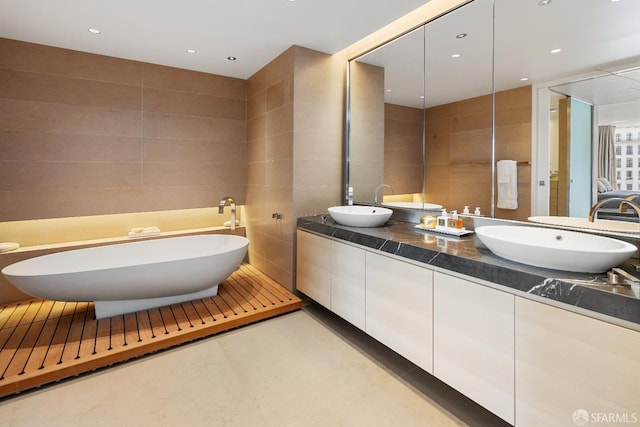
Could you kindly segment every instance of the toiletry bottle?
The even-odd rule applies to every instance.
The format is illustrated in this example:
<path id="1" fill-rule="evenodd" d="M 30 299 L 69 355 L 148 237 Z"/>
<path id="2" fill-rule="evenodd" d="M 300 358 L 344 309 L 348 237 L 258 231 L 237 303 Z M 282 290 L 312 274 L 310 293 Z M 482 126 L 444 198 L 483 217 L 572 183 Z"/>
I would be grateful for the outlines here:
<path id="1" fill-rule="evenodd" d="M 351 187 L 348 187 L 348 205 L 351 206 L 353 205 L 353 187 L 349 186 Z"/>
<path id="2" fill-rule="evenodd" d="M 459 230 L 464 228 L 463 225 L 463 220 L 460 218 L 459 217 L 457 211 L 456 212 L 454 209 L 452 217 L 453 216 L 454 227 Z"/>
<path id="3" fill-rule="evenodd" d="M 480 216 L 481 215 L 480 208 L 481 207 L 476 207 L 474 213 L 474 215 Z"/>
<path id="4" fill-rule="evenodd" d="M 463 210 L 463 214 L 468 214 L 466 215 L 470 214 L 469 206 L 467 205 L 465 205 Z"/>
<path id="5" fill-rule="evenodd" d="M 447 213 L 446 208 L 443 208 L 442 210 L 442 214 L 437 219 L 437 226 L 440 227 L 447 227 Z"/>
<path id="6" fill-rule="evenodd" d="M 447 219 L 447 227 L 450 228 L 456 228 L 456 225 L 458 218 L 457 210 L 453 210 L 452 212 L 452 216 Z"/>

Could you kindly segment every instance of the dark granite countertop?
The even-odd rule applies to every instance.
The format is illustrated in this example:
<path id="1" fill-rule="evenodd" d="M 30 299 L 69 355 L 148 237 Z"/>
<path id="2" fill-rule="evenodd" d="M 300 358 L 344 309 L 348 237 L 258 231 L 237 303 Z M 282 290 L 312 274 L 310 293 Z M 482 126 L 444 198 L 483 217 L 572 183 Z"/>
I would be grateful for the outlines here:
<path id="1" fill-rule="evenodd" d="M 495 284 L 498 288 L 543 302 L 547 300 L 554 305 L 640 331 L 640 296 L 637 290 L 625 285 L 608 285 L 605 274 L 573 273 L 530 266 L 501 258 L 490 252 L 474 234 L 458 237 L 415 229 L 415 223 L 391 220 L 384 227 L 370 228 L 349 227 L 337 224 L 327 214 L 298 218 L 298 228 L 393 255 Z"/>

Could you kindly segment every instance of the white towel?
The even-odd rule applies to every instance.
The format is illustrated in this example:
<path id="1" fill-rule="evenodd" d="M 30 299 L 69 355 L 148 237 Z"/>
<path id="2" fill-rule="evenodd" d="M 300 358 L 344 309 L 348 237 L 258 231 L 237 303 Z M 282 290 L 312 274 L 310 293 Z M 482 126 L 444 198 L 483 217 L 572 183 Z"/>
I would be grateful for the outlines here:
<path id="1" fill-rule="evenodd" d="M 498 194 L 497 207 L 503 209 L 518 209 L 517 196 L 517 162 L 513 160 L 501 160 L 497 162 Z"/>

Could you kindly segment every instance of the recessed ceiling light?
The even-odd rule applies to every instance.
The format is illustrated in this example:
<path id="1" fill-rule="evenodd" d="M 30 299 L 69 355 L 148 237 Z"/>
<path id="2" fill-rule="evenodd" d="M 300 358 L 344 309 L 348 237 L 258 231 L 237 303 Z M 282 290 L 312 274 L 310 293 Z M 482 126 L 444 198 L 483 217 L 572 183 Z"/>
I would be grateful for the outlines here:
<path id="1" fill-rule="evenodd" d="M 459 39 L 465 38 L 467 35 L 467 33 L 460 33 L 456 35 L 456 38 Z"/>
<path id="2" fill-rule="evenodd" d="M 99 29 L 93 28 L 89 28 L 88 31 L 93 34 L 101 34 L 101 31 Z"/>
<path id="3" fill-rule="evenodd" d="M 523 77 L 519 79 L 522 81 L 527 81 L 530 79 L 527 77 Z"/>
<path id="4" fill-rule="evenodd" d="M 386 89 L 386 92 L 389 93 L 391 92 L 391 89 Z"/>
<path id="5" fill-rule="evenodd" d="M 539 6 L 544 6 L 549 4 L 550 2 L 551 4 L 551 0 L 540 0 L 538 3 Z"/>
<path id="6" fill-rule="evenodd" d="M 419 99 L 424 99 L 425 97 L 426 96 L 423 95 L 419 96 Z"/>
<path id="7" fill-rule="evenodd" d="M 558 48 L 554 49 L 550 51 L 552 54 L 558 53 L 562 51 L 562 49 Z"/>
<path id="8" fill-rule="evenodd" d="M 198 52 L 194 49 L 186 49 L 186 52 L 190 54 L 194 54 Z"/>
<path id="9" fill-rule="evenodd" d="M 454 58 L 458 58 L 462 55 L 457 53 L 456 54 L 452 54 L 451 57 Z"/>
<path id="10" fill-rule="evenodd" d="M 230 61 L 234 61 L 238 59 L 234 56 L 229 56 L 226 58 Z"/>

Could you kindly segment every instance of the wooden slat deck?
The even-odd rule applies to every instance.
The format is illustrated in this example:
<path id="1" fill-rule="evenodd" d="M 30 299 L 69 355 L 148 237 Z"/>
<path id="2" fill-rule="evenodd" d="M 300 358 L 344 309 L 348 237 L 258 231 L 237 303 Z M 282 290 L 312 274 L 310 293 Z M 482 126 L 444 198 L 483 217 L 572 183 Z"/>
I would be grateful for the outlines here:
<path id="1" fill-rule="evenodd" d="M 34 299 L 0 306 L 0 397 L 6 396 L 123 361 L 284 313 L 301 308 L 301 300 L 249 264 L 244 264 L 219 286 L 218 296 L 96 320 L 92 303 L 80 302 L 58 302 Z"/>

